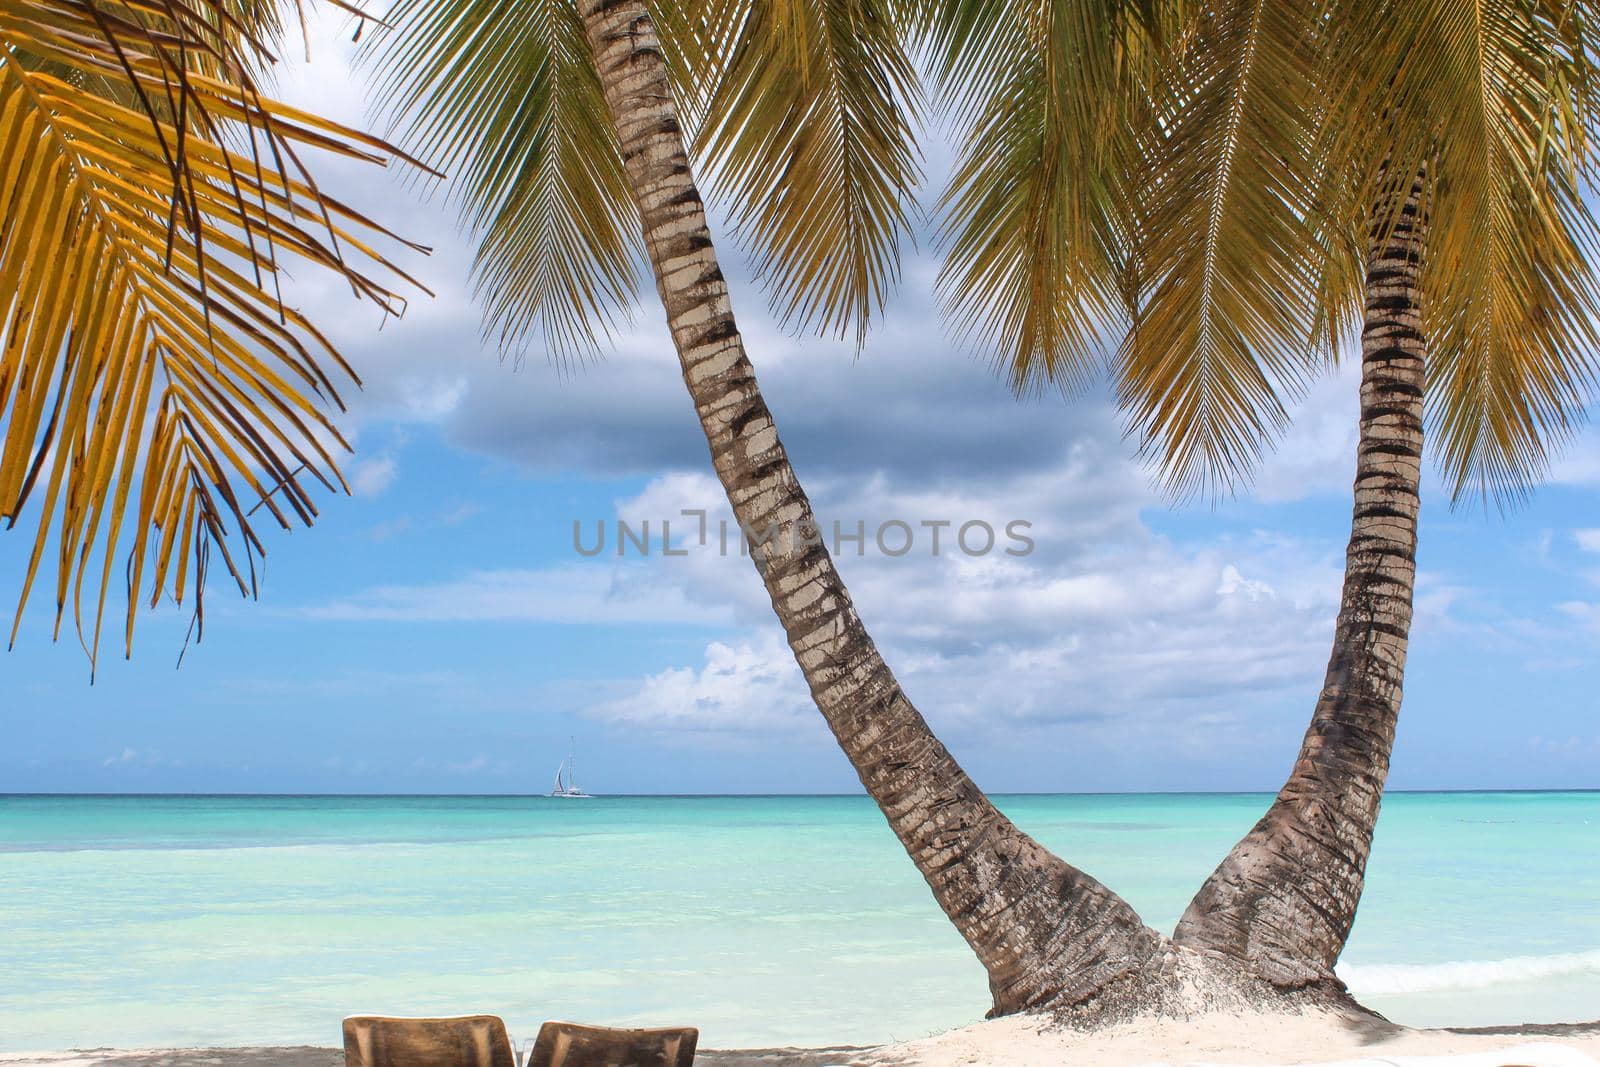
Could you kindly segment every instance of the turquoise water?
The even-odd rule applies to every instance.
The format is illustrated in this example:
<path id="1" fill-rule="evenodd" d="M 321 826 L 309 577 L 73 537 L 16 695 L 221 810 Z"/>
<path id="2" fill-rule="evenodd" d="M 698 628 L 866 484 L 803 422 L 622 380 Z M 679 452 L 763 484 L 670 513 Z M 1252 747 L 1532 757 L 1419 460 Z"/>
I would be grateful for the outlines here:
<path id="1" fill-rule="evenodd" d="M 544 798 L 0 797 L 0 1051 L 64 1047 L 337 1042 L 341 1016 L 362 1011 L 408 1014 L 494 1012 L 525 1037 L 545 1018 L 699 1024 L 704 1047 L 882 1041 L 908 1038 L 977 1020 L 987 1006 L 985 978 L 866 798 L 624 798 L 564 802 Z M 1533 794 L 1397 794 L 1387 799 L 1360 917 L 1340 972 L 1363 999 L 1396 1020 L 1425 1026 L 1600 1018 L 1600 793 Z M 1169 930 L 1201 879 L 1266 805 L 1258 795 L 1001 796 L 999 803 L 1022 827 L 1123 894 L 1155 927 Z"/>

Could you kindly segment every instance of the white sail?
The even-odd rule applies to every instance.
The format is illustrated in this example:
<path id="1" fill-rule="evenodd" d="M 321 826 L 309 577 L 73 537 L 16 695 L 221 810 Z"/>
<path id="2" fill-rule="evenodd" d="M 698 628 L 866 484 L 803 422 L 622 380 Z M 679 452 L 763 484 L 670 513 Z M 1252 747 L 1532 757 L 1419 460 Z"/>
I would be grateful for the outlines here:
<path id="1" fill-rule="evenodd" d="M 553 788 L 549 795 L 553 797 L 574 798 L 587 798 L 591 795 L 583 791 L 576 782 L 574 770 L 575 764 L 575 753 L 569 750 L 569 755 L 558 767 Z"/>

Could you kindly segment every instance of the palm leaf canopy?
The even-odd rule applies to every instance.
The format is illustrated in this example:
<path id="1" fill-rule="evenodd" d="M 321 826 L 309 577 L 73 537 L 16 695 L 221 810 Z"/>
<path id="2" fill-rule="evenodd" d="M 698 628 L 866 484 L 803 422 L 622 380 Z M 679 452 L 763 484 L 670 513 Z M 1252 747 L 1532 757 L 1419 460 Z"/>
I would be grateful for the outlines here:
<path id="1" fill-rule="evenodd" d="M 777 314 L 801 327 L 843 334 L 853 327 L 858 345 L 898 276 L 901 240 L 913 221 L 911 196 L 921 177 L 913 130 L 922 102 L 920 83 L 907 46 L 912 27 L 905 13 L 886 0 L 704 0 L 698 47 L 691 55 L 689 109 L 700 127 L 696 147 L 708 165 L 710 182 L 732 210 L 733 221 L 755 255 L 759 274 L 770 282 Z"/>
<path id="2" fill-rule="evenodd" d="M 1218 492 L 1251 466 L 1267 441 L 1287 424 L 1286 400 L 1298 393 L 1310 371 L 1318 257 L 1310 187 L 1316 176 L 1310 146 L 1315 121 L 1319 75 L 1310 6 L 1287 0 L 1252 0 L 1248 3 L 1208 4 L 1196 13 L 1181 44 L 1158 68 L 1151 109 L 1138 132 L 1138 169 L 1130 199 L 1139 285 L 1130 328 L 1116 353 L 1115 374 L 1125 412 L 1177 495 Z"/>
<path id="3" fill-rule="evenodd" d="M 354 374 L 312 324 L 279 297 L 277 273 L 295 262 L 332 270 L 360 297 L 398 314 L 397 275 L 379 249 L 392 235 L 321 190 L 300 158 L 315 149 L 378 164 L 396 154 L 383 142 L 265 98 L 249 72 L 269 61 L 277 29 L 275 8 L 239 0 L 0 0 L 0 491 L 0 516 L 10 528 L 31 511 L 37 518 L 11 634 L 14 640 L 35 581 L 52 569 L 57 635 L 69 609 L 91 661 L 98 652 L 109 588 L 127 587 L 124 645 L 130 651 L 137 609 L 167 596 L 190 604 L 200 627 L 208 572 L 215 563 L 242 592 L 253 592 L 260 523 L 309 524 L 318 512 L 309 483 L 341 487 L 334 454 L 345 445 L 329 414 Z"/>
<path id="4" fill-rule="evenodd" d="M 679 103 L 709 184 L 722 194 L 781 316 L 800 327 L 860 336 L 893 285 L 920 172 L 913 131 L 920 92 L 898 9 L 884 0 L 687 0 L 650 5 Z M 399 0 L 384 17 L 392 30 L 372 36 L 368 49 L 398 137 L 459 179 L 451 189 L 480 245 L 474 270 L 488 334 L 507 351 L 535 343 L 560 358 L 592 354 L 633 307 L 643 261 L 636 210 L 623 174 L 617 143 L 574 0 L 535 0 L 510 6 L 485 0 Z"/>
<path id="5" fill-rule="evenodd" d="M 1152 66 L 1174 42 L 1181 6 L 1161 0 L 917 0 L 914 25 L 959 150 L 943 200 L 946 258 L 938 281 L 954 333 L 995 357 L 1020 392 L 1051 382 L 1073 387 L 1094 375 L 1107 340 L 1114 336 L 1137 287 L 1137 269 L 1131 254 L 1131 181 L 1137 171 L 1134 132 L 1147 123 Z"/>
<path id="6" fill-rule="evenodd" d="M 1457 494 L 1516 495 L 1540 478 L 1551 451 L 1580 424 L 1595 381 L 1594 219 L 1585 201 L 1596 116 L 1596 5 L 1590 0 L 1112 0 L 992 4 L 928 0 L 942 83 L 954 92 L 969 148 L 948 194 L 946 278 L 955 325 L 994 344 L 1016 385 L 1083 380 L 1110 335 L 1122 337 L 1109 361 L 1129 422 L 1175 495 L 1214 494 L 1239 483 L 1287 421 L 1288 407 L 1308 380 L 1332 363 L 1359 320 L 1362 271 L 1370 231 L 1385 229 L 1416 175 L 1425 175 L 1427 226 L 1423 296 L 1430 342 L 1428 429 L 1445 478 Z M 1031 34 L 1104 71 L 1092 87 L 1054 74 L 1026 27 L 1071 18 L 1079 30 Z"/>
<path id="7" fill-rule="evenodd" d="M 1589 0 L 1416 0 L 1401 9 L 1407 17 L 1386 23 L 1381 52 L 1392 59 L 1393 158 L 1426 172 L 1428 236 L 1423 286 L 1433 357 L 1428 370 L 1428 415 L 1443 475 L 1456 493 L 1500 499 L 1521 494 L 1544 475 L 1551 453 L 1579 427 L 1596 382 L 1596 324 L 1600 301 L 1595 282 L 1596 222 L 1585 199 L 1592 175 L 1600 70 L 1596 67 L 1600 6 Z M 1371 94 L 1345 84 L 1339 109 L 1372 110 Z M 1374 0 L 1357 0 L 1350 21 L 1366 21 Z M 1379 159 L 1371 144 L 1356 158 Z"/>

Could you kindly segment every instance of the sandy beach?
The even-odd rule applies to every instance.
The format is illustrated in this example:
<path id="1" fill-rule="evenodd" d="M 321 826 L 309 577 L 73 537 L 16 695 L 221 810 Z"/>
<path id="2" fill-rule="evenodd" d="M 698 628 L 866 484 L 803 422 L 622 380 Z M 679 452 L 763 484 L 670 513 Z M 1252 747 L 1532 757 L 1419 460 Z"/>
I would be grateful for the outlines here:
<path id="1" fill-rule="evenodd" d="M 878 1047 L 787 1048 L 701 1051 L 697 1061 L 714 1067 L 960 1067 L 1041 1067 L 1058 1064 L 1092 1064 L 1096 1067 L 1137 1067 L 1144 1064 L 1213 1065 L 1385 1064 L 1406 1067 L 1590 1067 L 1600 1063 L 1600 1022 L 1459 1029 L 1412 1029 L 1375 1023 L 1356 1023 L 1334 1014 L 1312 1013 L 1247 1015 L 1219 1014 L 1180 1020 L 1143 1020 L 1088 1033 L 1061 1029 L 1033 1016 L 1002 1019 L 917 1040 Z M 2 1067 L 343 1067 L 342 1050 L 328 1047 L 286 1046 L 195 1049 L 102 1049 L 0 1054 Z"/>

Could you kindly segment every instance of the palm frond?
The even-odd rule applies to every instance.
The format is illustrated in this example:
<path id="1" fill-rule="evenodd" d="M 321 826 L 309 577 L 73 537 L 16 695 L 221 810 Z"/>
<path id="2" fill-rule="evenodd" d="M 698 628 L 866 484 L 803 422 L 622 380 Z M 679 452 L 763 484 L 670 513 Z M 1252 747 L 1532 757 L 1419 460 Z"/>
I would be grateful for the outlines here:
<path id="1" fill-rule="evenodd" d="M 898 278 L 901 241 L 910 226 L 921 166 L 912 128 L 922 91 L 907 47 L 908 33 L 890 0 L 706 0 L 703 34 L 711 80 L 689 109 L 699 120 L 697 147 L 708 165 L 708 177 L 729 204 L 741 240 L 754 252 L 758 273 L 771 289 L 777 316 L 801 328 L 843 335 L 853 329 L 859 344 Z"/>
<path id="2" fill-rule="evenodd" d="M 1286 401 L 1297 395 L 1320 360 L 1313 340 L 1323 264 L 1313 213 L 1314 161 L 1310 153 L 1319 113 L 1313 5 L 1292 0 L 1229 0 L 1203 7 L 1182 50 L 1164 67 L 1143 141 L 1145 165 L 1136 190 L 1137 253 L 1142 291 L 1135 327 L 1127 334 L 1117 364 L 1119 397 L 1134 429 L 1174 494 L 1217 493 L 1246 478 L 1267 443 L 1287 425 Z"/>
<path id="3" fill-rule="evenodd" d="M 535 0 L 511 5 L 483 0 L 400 0 L 385 18 L 391 28 L 371 36 L 366 56 L 376 63 L 379 95 L 389 100 L 394 123 L 414 149 L 457 177 L 452 193 L 461 203 L 463 222 L 481 237 L 473 272 L 485 310 L 485 330 L 505 348 L 517 348 L 535 337 L 559 357 L 588 355 L 633 306 L 642 257 L 635 208 L 623 173 L 616 137 L 572 0 Z"/>
<path id="4" fill-rule="evenodd" d="M 370 272 L 391 273 L 372 243 L 386 231 L 319 191 L 297 155 L 309 146 L 376 163 L 394 154 L 383 142 L 262 98 L 227 37 L 193 30 L 218 24 L 220 0 L 0 0 L 0 362 L 0 516 L 13 528 L 28 506 L 37 506 L 38 523 L 11 632 L 13 641 L 46 555 L 54 555 L 57 634 L 69 605 L 86 652 L 96 657 L 118 546 L 127 541 L 125 645 L 130 651 L 138 606 L 167 596 L 192 603 L 200 626 L 208 572 L 216 560 L 243 593 L 253 591 L 254 558 L 264 550 L 250 514 L 258 504 L 281 526 L 310 522 L 318 511 L 305 479 L 340 484 L 332 450 L 344 445 L 326 410 L 353 374 L 313 326 L 276 296 L 276 273 L 291 259 L 334 270 L 358 295 L 398 313 L 400 299 Z M 225 80 L 197 71 L 190 57 L 209 47 Z M 116 98 L 83 88 L 94 79 L 123 86 Z"/>
<path id="5" fill-rule="evenodd" d="M 1128 180 L 1134 164 L 1132 130 L 1146 106 L 1146 66 L 1158 50 L 1166 5 L 1097 0 L 1070 3 L 1057 0 L 960 0 L 926 6 L 923 29 L 942 101 L 956 124 L 962 142 L 954 173 L 942 200 L 945 259 L 939 281 L 947 316 L 958 337 L 990 351 L 1020 392 L 1050 381 L 1071 387 L 1095 372 L 1111 331 L 1122 322 L 1131 301 L 1134 265 L 1131 260 Z"/>
<path id="6" fill-rule="evenodd" d="M 1394 150 L 1423 161 L 1430 176 L 1424 273 L 1425 321 L 1434 358 L 1429 368 L 1428 427 L 1444 476 L 1458 499 L 1471 494 L 1499 502 L 1518 497 L 1542 477 L 1552 452 L 1577 429 L 1596 385 L 1599 297 L 1594 275 L 1597 229 L 1585 196 L 1595 120 L 1595 4 L 1565 0 L 1415 0 L 1391 21 L 1381 48 L 1398 59 L 1390 106 L 1402 119 Z"/>

